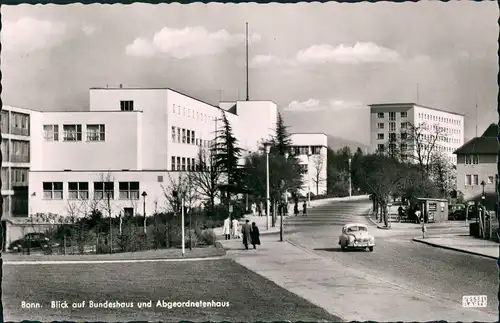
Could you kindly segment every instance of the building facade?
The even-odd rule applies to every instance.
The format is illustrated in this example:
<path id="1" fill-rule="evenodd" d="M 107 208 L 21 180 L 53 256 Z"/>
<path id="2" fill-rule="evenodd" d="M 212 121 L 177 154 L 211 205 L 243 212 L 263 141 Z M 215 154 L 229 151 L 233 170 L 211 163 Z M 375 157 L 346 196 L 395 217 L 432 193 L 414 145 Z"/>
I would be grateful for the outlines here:
<path id="1" fill-rule="evenodd" d="M 455 151 L 458 160 L 457 167 L 457 190 L 462 193 L 466 201 L 479 200 L 484 200 L 492 210 L 496 199 L 495 188 L 496 179 L 498 175 L 497 166 L 498 161 L 497 156 L 499 148 L 497 139 L 498 131 L 498 126 L 495 124 L 491 124 L 482 136 L 473 138 Z"/>
<path id="2" fill-rule="evenodd" d="M 292 148 L 293 155 L 298 157 L 302 170 L 303 182 L 304 184 L 300 192 L 303 196 L 307 196 L 308 192 L 311 192 L 311 195 L 323 195 L 327 193 L 327 135 L 322 133 L 296 133 L 291 134 Z"/>
<path id="3" fill-rule="evenodd" d="M 417 144 L 423 144 L 424 148 L 420 148 L 420 151 L 430 149 L 434 152 L 442 153 L 453 164 L 457 163 L 456 157 L 453 153 L 456 149 L 463 145 L 464 141 L 464 115 L 423 106 L 412 103 L 390 103 L 388 104 L 374 104 L 370 105 L 370 126 L 371 152 L 382 151 L 399 150 L 410 156 L 417 156 Z"/>
<path id="4" fill-rule="evenodd" d="M 28 191 L 30 160 L 30 143 L 31 135 L 30 128 L 32 111 L 25 109 L 3 105 L 1 113 L 1 123 L 2 141 L 1 146 L 3 158 L 1 168 L 1 173 L 2 185 L 1 192 L 3 199 L 3 213 L 5 217 L 28 216 Z"/>
<path id="5" fill-rule="evenodd" d="M 208 149 L 216 134 L 216 129 L 222 128 L 224 114 L 228 120 L 241 148 L 248 152 L 255 151 L 261 141 L 268 139 L 275 131 L 277 116 L 277 105 L 269 101 L 248 101 L 224 102 L 219 106 L 214 106 L 167 88 L 157 89 L 120 88 L 90 88 L 90 110 L 83 112 L 38 112 L 33 114 L 31 126 L 32 140 L 32 157 L 29 181 L 30 193 L 29 197 L 31 213 L 52 213 L 78 216 L 86 212 L 98 203 L 104 203 L 111 209 L 113 214 L 142 214 L 145 205 L 146 214 L 163 211 L 167 206 L 163 189 L 175 180 L 180 172 L 194 170 L 199 152 Z"/>

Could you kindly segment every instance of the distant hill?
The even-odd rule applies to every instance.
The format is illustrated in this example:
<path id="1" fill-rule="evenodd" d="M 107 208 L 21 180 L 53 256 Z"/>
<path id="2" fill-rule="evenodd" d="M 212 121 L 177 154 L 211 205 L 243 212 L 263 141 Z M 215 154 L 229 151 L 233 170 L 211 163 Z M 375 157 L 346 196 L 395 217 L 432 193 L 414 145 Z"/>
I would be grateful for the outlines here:
<path id="1" fill-rule="evenodd" d="M 337 150 L 342 148 L 346 146 L 350 147 L 351 151 L 355 152 L 359 146 L 363 151 L 364 152 L 369 149 L 369 145 L 365 144 L 355 141 L 342 138 L 329 135 L 327 135 L 327 142 L 329 147 L 333 150 Z"/>

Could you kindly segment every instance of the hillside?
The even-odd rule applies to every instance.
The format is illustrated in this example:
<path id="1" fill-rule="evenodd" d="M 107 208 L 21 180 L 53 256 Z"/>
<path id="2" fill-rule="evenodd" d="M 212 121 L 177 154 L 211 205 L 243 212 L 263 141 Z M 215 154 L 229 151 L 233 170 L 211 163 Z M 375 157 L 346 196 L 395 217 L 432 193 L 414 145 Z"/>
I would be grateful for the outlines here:
<path id="1" fill-rule="evenodd" d="M 331 149 L 336 150 L 340 149 L 346 146 L 350 147 L 351 151 L 354 152 L 359 146 L 365 153 L 364 149 L 369 149 L 369 145 L 368 145 L 355 141 L 342 138 L 329 135 L 327 135 L 328 145 Z"/>

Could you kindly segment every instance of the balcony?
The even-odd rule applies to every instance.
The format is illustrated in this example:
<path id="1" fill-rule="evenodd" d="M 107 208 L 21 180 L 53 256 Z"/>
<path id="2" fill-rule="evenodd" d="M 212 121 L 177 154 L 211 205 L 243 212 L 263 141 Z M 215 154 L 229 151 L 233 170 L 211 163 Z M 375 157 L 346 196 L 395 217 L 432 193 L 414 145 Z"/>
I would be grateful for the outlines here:
<path id="1" fill-rule="evenodd" d="M 11 127 L 11 134 L 16 135 L 25 136 L 29 136 L 29 129 L 25 128 Z"/>
<path id="2" fill-rule="evenodd" d="M 10 162 L 15 163 L 29 163 L 30 161 L 30 160 L 29 156 L 17 155 L 12 155 L 11 153 L 10 158 Z"/>

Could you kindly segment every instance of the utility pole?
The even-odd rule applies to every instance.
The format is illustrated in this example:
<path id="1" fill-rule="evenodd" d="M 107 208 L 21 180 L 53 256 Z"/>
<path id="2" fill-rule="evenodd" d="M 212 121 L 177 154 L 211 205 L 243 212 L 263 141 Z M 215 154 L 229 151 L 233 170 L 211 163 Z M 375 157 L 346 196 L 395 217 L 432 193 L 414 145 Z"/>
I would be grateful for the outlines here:
<path id="1" fill-rule="evenodd" d="M 246 101 L 249 101 L 249 68 L 248 47 L 248 21 L 246 24 Z"/>

